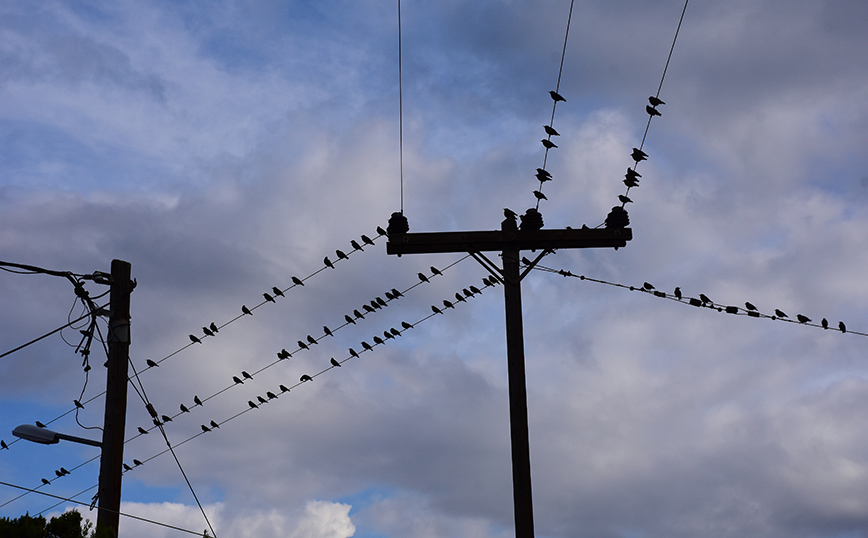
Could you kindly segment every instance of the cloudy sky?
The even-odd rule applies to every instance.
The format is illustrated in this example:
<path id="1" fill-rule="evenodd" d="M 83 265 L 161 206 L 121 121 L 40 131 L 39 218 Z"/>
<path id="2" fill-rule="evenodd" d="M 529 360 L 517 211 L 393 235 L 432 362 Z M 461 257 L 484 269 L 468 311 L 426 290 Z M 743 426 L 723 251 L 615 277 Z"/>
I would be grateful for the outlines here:
<path id="1" fill-rule="evenodd" d="M 80 273 L 109 270 L 113 258 L 129 261 L 138 286 L 132 296 L 132 365 L 141 372 L 144 389 L 159 413 L 177 417 L 164 427 L 218 537 L 366 538 L 511 537 L 513 522 L 502 288 L 483 286 L 484 268 L 459 254 L 388 256 L 377 231 L 400 206 L 397 6 L 395 1 L 70 1 L 0 2 L 0 260 Z M 861 0 L 736 0 L 724 3 L 693 0 L 688 9 L 660 96 L 666 103 L 649 128 L 640 187 L 629 191 L 633 241 L 624 249 L 558 251 L 542 264 L 607 282 L 708 297 L 719 306 L 755 304 L 762 313 L 828 319 L 833 329 L 724 313 L 592 281 L 533 270 L 523 282 L 529 418 L 536 535 L 544 538 L 868 537 L 868 369 L 865 337 L 833 330 L 843 320 L 851 331 L 868 332 L 868 157 L 868 4 Z M 535 169 L 543 164 L 542 126 L 550 121 L 570 2 L 566 1 L 403 1 L 404 211 L 414 232 L 497 229 L 505 206 L 521 212 L 534 205 Z M 656 93 L 684 1 L 576 1 L 554 123 L 560 134 L 545 166 L 555 176 L 540 207 L 548 229 L 600 225 L 625 189 L 622 179 L 645 129 L 647 97 Z M 69 412 L 85 385 L 76 327 L 0 359 L 0 440 L 0 481 L 90 503 L 98 473 L 97 449 L 66 443 L 49 447 L 13 441 L 12 428 L 39 420 L 64 433 L 98 438 Z M 201 533 L 208 525 L 137 393 L 130 388 L 125 462 L 145 462 L 123 476 L 123 512 Z M 0 353 L 56 328 L 82 313 L 69 282 L 60 277 L 0 273 Z M 0 516 L 59 512 L 74 504 L 0 485 Z M 79 420 L 86 427 L 102 425 L 105 356 L 96 344 Z M 123 537 L 176 537 L 185 533 L 122 517 Z M 349 354 L 404 321 L 416 326 L 353 359 Z M 405 295 L 370 314 L 362 307 L 394 288 Z M 222 329 L 197 345 L 189 341 L 213 321 Z M 483 292 L 459 303 L 453 296 L 473 284 Z M 262 297 L 274 287 L 287 291 L 272 304 Z M 445 298 L 457 305 L 430 319 Z M 269 390 L 279 397 L 251 409 Z M 205 434 L 200 427 L 214 419 L 221 426 Z M 272 365 L 285 347 L 293 358 Z M 320 342 L 299 351 L 308 334 Z M 88 282 L 93 297 L 107 288 Z M 345 323 L 355 309 L 366 317 Z"/>

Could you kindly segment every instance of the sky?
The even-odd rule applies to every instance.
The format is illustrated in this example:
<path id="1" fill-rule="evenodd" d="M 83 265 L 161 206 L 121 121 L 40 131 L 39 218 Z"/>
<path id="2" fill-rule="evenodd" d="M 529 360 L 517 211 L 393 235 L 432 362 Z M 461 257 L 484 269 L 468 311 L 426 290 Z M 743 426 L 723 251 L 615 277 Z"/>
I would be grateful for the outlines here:
<path id="1" fill-rule="evenodd" d="M 556 148 L 548 152 L 542 212 L 546 229 L 600 225 L 625 191 L 623 177 L 645 132 L 647 96 L 656 95 L 683 6 L 682 0 L 576 0 L 564 49 L 570 2 L 565 0 L 401 2 L 403 129 L 399 129 L 398 15 L 396 1 L 71 1 L 0 2 L 0 261 L 84 274 L 110 270 L 112 258 L 129 261 L 137 286 L 131 297 L 131 364 L 156 411 L 174 417 L 164 431 L 217 536 L 272 538 L 502 538 L 513 534 L 503 287 L 483 285 L 486 269 L 461 253 L 388 256 L 379 228 L 402 206 L 412 232 L 499 229 L 505 207 L 520 213 L 535 205 L 535 169 L 544 165 L 543 126 L 552 120 L 552 89 L 566 98 L 555 108 Z M 538 537 L 649 538 L 855 538 L 868 536 L 868 366 L 864 359 L 868 327 L 868 157 L 868 4 L 860 0 L 736 0 L 724 3 L 693 0 L 688 7 L 659 96 L 663 100 L 645 138 L 640 186 L 629 191 L 632 240 L 622 249 L 559 250 L 539 264 L 583 279 L 535 269 L 522 282 L 535 531 Z M 63 433 L 99 439 L 105 399 L 104 351 L 95 342 L 87 378 L 74 347 L 82 337 L 76 325 L 0 359 L 0 481 L 0 517 L 59 512 L 77 505 L 87 518 L 98 477 L 98 449 L 70 443 L 44 446 L 14 440 L 11 429 L 38 420 Z M 132 384 L 128 401 L 122 512 L 199 533 L 210 527 Z M 0 353 L 12 349 L 83 314 L 70 283 L 61 277 L 0 272 Z M 120 536 L 158 538 L 191 534 L 123 516 Z M 688 304 L 702 293 L 718 307 L 737 306 L 740 316 Z M 76 500 L 85 506 L 15 489 L 6 483 Z M 778 319 L 774 309 L 813 320 L 804 324 Z M 472 285 L 481 290 L 460 302 L 453 296 Z M 745 301 L 757 306 L 763 317 L 746 316 Z M 667 297 L 638 291 L 646 281 Z M 213 322 L 222 328 L 211 338 L 201 330 Z M 108 287 L 88 281 L 93 298 Z M 364 311 L 379 296 L 387 306 Z M 73 400 L 86 402 L 76 421 Z"/>

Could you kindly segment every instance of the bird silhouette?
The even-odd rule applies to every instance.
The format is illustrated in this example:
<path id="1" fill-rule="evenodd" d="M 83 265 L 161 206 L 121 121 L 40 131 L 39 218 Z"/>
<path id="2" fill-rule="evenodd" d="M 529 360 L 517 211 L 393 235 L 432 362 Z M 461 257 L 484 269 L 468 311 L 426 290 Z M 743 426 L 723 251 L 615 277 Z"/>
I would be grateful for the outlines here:
<path id="1" fill-rule="evenodd" d="M 651 96 L 647 99 L 651 105 L 655 107 L 661 105 L 665 105 L 666 103 L 655 96 Z"/>
<path id="2" fill-rule="evenodd" d="M 442 314 L 442 312 L 439 308 L 434 305 L 431 306 L 432 311 L 436 314 Z"/>
<path id="3" fill-rule="evenodd" d="M 149 432 L 143 428 L 139 426 L 137 429 L 140 434 L 145 435 L 149 434 Z"/>
<path id="4" fill-rule="evenodd" d="M 342 366 L 341 363 L 334 358 L 332 357 L 330 360 L 331 365 L 335 367 L 340 367 Z"/>
<path id="5" fill-rule="evenodd" d="M 544 129 L 547 135 L 552 136 L 559 136 L 560 134 L 553 127 L 549 125 L 544 125 Z"/>
<path id="6" fill-rule="evenodd" d="M 283 297 L 285 296 L 282 290 L 281 290 L 276 286 L 272 288 L 272 292 L 273 292 L 275 296 Z"/>
<path id="7" fill-rule="evenodd" d="M 630 198 L 625 195 L 619 195 L 618 197 L 622 204 L 631 203 L 632 201 Z"/>
<path id="8" fill-rule="evenodd" d="M 214 333 L 207 327 L 202 327 L 202 329 L 203 333 L 207 336 L 214 336 Z"/>
<path id="9" fill-rule="evenodd" d="M 745 306 L 747 310 L 752 311 L 757 311 L 758 309 L 753 304 L 749 302 L 745 302 Z"/>
<path id="10" fill-rule="evenodd" d="M 781 318 L 785 318 L 788 317 L 786 313 L 785 313 L 779 309 L 775 309 L 775 313 L 777 317 Z"/>
<path id="11" fill-rule="evenodd" d="M 81 404 L 81 402 L 77 400 L 74 400 L 74 403 L 76 407 L 82 409 L 84 408 L 83 404 Z"/>
<path id="12" fill-rule="evenodd" d="M 232 378 L 235 384 L 243 384 L 243 381 L 237 376 L 233 376 L 233 378 Z"/>
<path id="13" fill-rule="evenodd" d="M 269 400 L 274 399 L 278 398 L 277 397 L 273 392 L 269 391 L 266 394 Z"/>
<path id="14" fill-rule="evenodd" d="M 430 270 L 434 276 L 435 275 L 442 276 L 442 272 L 435 267 L 431 265 Z"/>
<path id="15" fill-rule="evenodd" d="M 428 278 L 422 273 L 421 272 L 417 274 L 417 275 L 421 282 L 429 282 Z"/>
<path id="16" fill-rule="evenodd" d="M 289 387 L 288 389 L 285 385 L 281 384 L 279 387 L 282 393 L 285 392 L 289 392 Z"/>
<path id="17" fill-rule="evenodd" d="M 262 404 L 268 403 L 266 399 L 261 396 L 257 396 L 257 400 Z"/>
<path id="18" fill-rule="evenodd" d="M 304 285 L 303 281 L 295 276 L 292 276 L 291 279 L 294 284 L 295 285 L 300 286 L 304 286 Z"/>
<path id="19" fill-rule="evenodd" d="M 631 155 L 632 159 L 637 163 L 641 161 L 646 160 L 648 156 L 645 152 L 637 148 L 633 148 Z"/>
<path id="20" fill-rule="evenodd" d="M 318 342 L 317 340 L 310 335 L 307 335 L 307 341 L 311 344 L 317 344 Z"/>
<path id="21" fill-rule="evenodd" d="M 44 478 L 42 478 L 42 483 L 46 485 L 50 485 L 50 481 Z"/>
<path id="22" fill-rule="evenodd" d="M 136 459 L 133 459 L 133 462 L 135 466 L 139 466 L 143 464 L 140 460 Z"/>
<path id="23" fill-rule="evenodd" d="M 362 340 L 361 344 L 364 349 L 368 351 L 372 350 L 372 346 L 366 342 Z"/>
<path id="24" fill-rule="evenodd" d="M 406 329 L 410 329 L 413 328 L 413 325 L 405 321 L 402 321 L 401 324 L 402 328 Z"/>
<path id="25" fill-rule="evenodd" d="M 560 101 L 566 102 L 565 101 L 567 100 L 555 91 L 549 91 L 549 93 L 551 97 L 556 103 Z"/>
<path id="26" fill-rule="evenodd" d="M 701 301 L 703 304 L 708 303 L 714 303 L 706 295 L 702 294 L 700 294 L 699 297 Z"/>
<path id="27" fill-rule="evenodd" d="M 324 265 L 330 268 L 334 269 L 334 266 L 327 256 L 326 256 L 323 261 Z"/>
<path id="28" fill-rule="evenodd" d="M 344 252 L 340 250 L 337 250 L 335 251 L 338 258 L 339 259 L 348 259 L 348 257 Z"/>
<path id="29" fill-rule="evenodd" d="M 380 297 L 376 297 L 374 301 L 381 306 L 383 306 L 383 307 L 387 306 L 387 302 Z"/>
<path id="30" fill-rule="evenodd" d="M 197 405 L 201 406 L 204 404 L 198 396 L 194 395 L 194 403 Z"/>
<path id="31" fill-rule="evenodd" d="M 251 409 L 258 409 L 258 405 L 251 400 L 250 401 L 249 399 L 248 404 Z"/>
<path id="32" fill-rule="evenodd" d="M 245 371 L 243 371 L 241 372 L 244 378 L 249 379 L 253 379 L 252 375 Z"/>
<path id="33" fill-rule="evenodd" d="M 37 420 L 36 422 L 35 420 L 35 424 L 37 427 L 44 428 L 46 427 L 46 425 Z"/>
<path id="34" fill-rule="evenodd" d="M 172 421 L 172 418 L 167 415 L 163 415 L 161 416 L 163 423 L 170 422 Z"/>
<path id="35" fill-rule="evenodd" d="M 626 178 L 631 179 L 641 178 L 642 176 L 632 168 L 628 168 L 626 173 L 625 176 Z"/>
<path id="36" fill-rule="evenodd" d="M 391 332 L 390 334 L 389 330 L 385 330 L 383 333 L 384 337 L 386 340 L 390 339 L 394 339 L 395 337 Z"/>
<path id="37" fill-rule="evenodd" d="M 124 463 L 122 465 L 125 471 L 130 471 L 133 469 L 128 464 Z"/>
<path id="38" fill-rule="evenodd" d="M 156 362 L 151 359 L 146 359 L 146 362 L 147 366 L 152 367 L 157 367 L 159 366 Z"/>
<path id="39" fill-rule="evenodd" d="M 63 476 L 63 475 L 59 470 L 55 470 L 55 473 L 58 479 L 59 478 Z"/>
<path id="40" fill-rule="evenodd" d="M 305 382 L 312 381 L 312 377 L 306 374 L 303 374 L 300 378 L 300 382 Z"/>
<path id="41" fill-rule="evenodd" d="M 263 296 L 266 301 L 271 302 L 276 302 L 274 298 L 269 294 L 266 292 L 267 293 L 263 293 Z"/>
<path id="42" fill-rule="evenodd" d="M 1 440 L 0 441 L 0 449 L 4 449 L 8 450 L 9 448 L 5 441 Z"/>
<path id="43" fill-rule="evenodd" d="M 652 290 L 656 289 L 653 285 L 647 282 L 644 282 L 643 285 L 643 289 L 648 290 Z"/>
<path id="44" fill-rule="evenodd" d="M 542 192 L 538 190 L 534 190 L 533 193 L 535 197 L 539 200 L 547 200 L 547 198 Z"/>
<path id="45" fill-rule="evenodd" d="M 374 243 L 369 237 L 365 235 L 361 235 L 360 239 L 361 238 L 364 244 L 370 245 L 374 245 Z"/>
<path id="46" fill-rule="evenodd" d="M 385 291 L 385 295 L 387 299 L 388 300 L 394 300 L 397 298 L 390 292 L 392 291 L 387 291 L 386 293 Z"/>
<path id="47" fill-rule="evenodd" d="M 631 188 L 640 186 L 639 185 L 638 180 L 632 177 L 627 176 L 623 181 L 623 182 L 626 186 Z"/>
<path id="48" fill-rule="evenodd" d="M 475 295 L 475 294 L 479 294 L 482 292 L 478 288 L 472 285 L 469 288 L 471 292 Z"/>
<path id="49" fill-rule="evenodd" d="M 377 336 L 373 336 L 372 339 L 374 341 L 375 345 L 379 345 L 384 344 L 384 343 L 383 339 Z"/>
<path id="50" fill-rule="evenodd" d="M 839 321 L 838 328 L 839 326 L 839 330 L 843 333 L 846 333 L 846 327 L 843 321 Z"/>
<path id="51" fill-rule="evenodd" d="M 282 349 L 281 351 L 277 353 L 278 358 L 281 360 L 287 359 L 291 357 L 291 355 L 286 349 Z"/>
<path id="52" fill-rule="evenodd" d="M 828 325 L 828 321 L 826 318 L 822 318 L 821 322 L 821 326 L 825 329 L 828 329 L 829 323 Z"/>
<path id="53" fill-rule="evenodd" d="M 393 288 L 391 291 L 393 295 L 397 298 L 398 297 L 403 297 L 403 294 L 399 291 L 397 289 Z"/>
<path id="54" fill-rule="evenodd" d="M 375 308 L 373 306 L 369 305 L 365 304 L 367 305 L 363 305 L 363 308 L 366 312 L 371 313 L 375 312 Z"/>
<path id="55" fill-rule="evenodd" d="M 645 109 L 648 114 L 653 117 L 654 116 L 661 116 L 662 114 L 655 108 L 651 106 L 647 105 L 646 105 Z"/>
<path id="56" fill-rule="evenodd" d="M 360 313 L 361 312 L 357 309 L 353 311 L 353 314 L 357 319 L 360 318 L 364 319 L 364 315 Z"/>
<path id="57" fill-rule="evenodd" d="M 466 302 L 466 299 L 462 296 L 460 292 L 456 292 L 455 295 L 456 301 L 461 302 Z"/>
<path id="58" fill-rule="evenodd" d="M 219 332 L 218 328 L 216 324 L 217 323 L 212 322 L 209 327 L 210 327 L 211 331 L 215 333 Z"/>
<path id="59" fill-rule="evenodd" d="M 211 419 L 210 424 L 215 429 L 220 427 L 218 423 L 214 420 L 212 420 Z"/>
<path id="60" fill-rule="evenodd" d="M 180 404 L 180 409 L 182 413 L 187 413 L 189 412 L 189 408 L 187 408 L 184 404 Z"/>
<path id="61" fill-rule="evenodd" d="M 352 357 L 358 358 L 359 356 L 357 352 L 352 348 L 349 348 L 349 352 Z"/>
<path id="62" fill-rule="evenodd" d="M 300 349 L 307 350 L 309 349 L 307 345 L 305 343 L 300 340 L 296 342 L 298 343 L 297 344 Z"/>
<path id="63" fill-rule="evenodd" d="M 355 240 L 351 240 L 350 242 L 352 247 L 355 249 L 353 250 L 363 250 L 363 249 L 359 243 Z"/>
<path id="64" fill-rule="evenodd" d="M 547 173 L 536 172 L 538 173 L 534 176 L 541 182 L 551 181 L 553 179 L 551 175 L 546 172 Z"/>
<path id="65" fill-rule="evenodd" d="M 813 320 L 801 314 L 797 314 L 797 320 L 801 323 L 807 323 Z"/>
<path id="66" fill-rule="evenodd" d="M 242 305 L 242 310 L 243 314 L 248 315 L 252 315 L 252 312 L 244 305 Z"/>
<path id="67" fill-rule="evenodd" d="M 443 300 L 444 307 L 449 308 L 453 308 L 454 310 L 454 304 L 447 300 Z"/>
<path id="68" fill-rule="evenodd" d="M 205 425 L 203 424 L 200 426 L 203 432 L 209 432 L 212 430 Z"/>
<path id="69" fill-rule="evenodd" d="M 329 336 L 333 336 L 333 335 L 331 331 L 327 326 L 323 326 L 323 331 L 325 335 Z"/>
<path id="70" fill-rule="evenodd" d="M 387 235 L 386 229 L 385 231 L 381 226 L 377 226 L 376 229 L 377 233 L 381 236 L 383 236 Z"/>
<path id="71" fill-rule="evenodd" d="M 674 294 L 677 299 L 680 300 L 682 299 L 682 293 L 680 287 L 676 287 L 674 291 Z"/>
<path id="72" fill-rule="evenodd" d="M 348 315 L 345 315 L 345 321 L 349 324 L 356 324 L 355 320 Z"/>
<path id="73" fill-rule="evenodd" d="M 545 139 L 541 139 L 541 140 L 542 145 L 547 149 L 551 149 L 559 147 L 558 146 L 549 140 Z"/>

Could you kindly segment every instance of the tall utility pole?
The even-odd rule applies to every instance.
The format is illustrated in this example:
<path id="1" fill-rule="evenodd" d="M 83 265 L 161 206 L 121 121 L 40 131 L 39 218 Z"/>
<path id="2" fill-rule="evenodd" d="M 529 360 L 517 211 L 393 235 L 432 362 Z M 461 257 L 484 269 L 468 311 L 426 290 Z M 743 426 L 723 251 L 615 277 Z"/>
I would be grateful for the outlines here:
<path id="1" fill-rule="evenodd" d="M 398 254 L 468 252 L 504 285 L 510 417 L 511 445 L 514 498 L 514 510 L 516 538 L 534 538 L 526 386 L 520 282 L 544 255 L 556 249 L 577 248 L 616 248 L 624 246 L 633 236 L 630 228 L 532 230 L 516 229 L 515 220 L 508 217 L 503 223 L 500 231 L 448 232 L 407 234 L 406 219 L 400 214 L 393 214 L 390 224 L 387 254 Z M 519 263 L 521 250 L 537 250 L 541 251 L 535 260 L 521 273 Z M 500 251 L 502 255 L 502 269 L 482 254 L 487 251 Z"/>
<path id="2" fill-rule="evenodd" d="M 117 536 L 120 512 L 123 453 L 125 428 L 130 337 L 130 295 L 134 285 L 130 278 L 131 274 L 131 267 L 130 263 L 116 259 L 112 261 L 109 315 L 107 377 L 105 414 L 98 491 L 97 532 L 99 536 Z"/>

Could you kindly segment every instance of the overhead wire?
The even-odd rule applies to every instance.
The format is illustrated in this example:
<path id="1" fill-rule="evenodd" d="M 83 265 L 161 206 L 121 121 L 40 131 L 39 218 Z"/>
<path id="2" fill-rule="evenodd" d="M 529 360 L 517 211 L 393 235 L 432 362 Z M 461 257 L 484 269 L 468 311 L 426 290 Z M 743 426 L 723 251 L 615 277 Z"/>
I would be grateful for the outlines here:
<path id="1" fill-rule="evenodd" d="M 824 317 L 820 323 L 816 323 L 810 318 L 800 313 L 793 320 L 781 310 L 776 308 L 774 314 L 763 313 L 750 302 L 746 302 L 744 307 L 714 302 L 702 292 L 698 297 L 692 297 L 684 294 L 679 285 L 672 294 L 658 290 L 651 284 L 646 282 L 639 286 L 617 283 L 572 273 L 571 271 L 562 269 L 555 269 L 537 264 L 533 269 L 544 272 L 552 273 L 581 280 L 610 286 L 631 291 L 638 291 L 652 296 L 677 302 L 684 305 L 708 308 L 717 312 L 786 322 L 802 326 L 819 328 L 825 330 L 868 337 L 868 333 L 851 330 L 841 320 L 836 330 Z"/>

